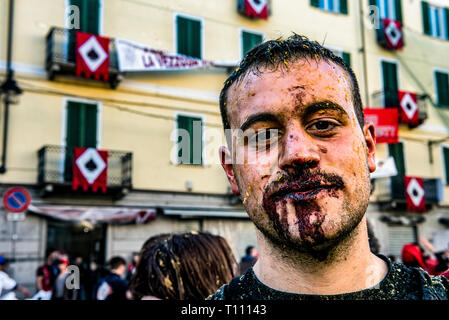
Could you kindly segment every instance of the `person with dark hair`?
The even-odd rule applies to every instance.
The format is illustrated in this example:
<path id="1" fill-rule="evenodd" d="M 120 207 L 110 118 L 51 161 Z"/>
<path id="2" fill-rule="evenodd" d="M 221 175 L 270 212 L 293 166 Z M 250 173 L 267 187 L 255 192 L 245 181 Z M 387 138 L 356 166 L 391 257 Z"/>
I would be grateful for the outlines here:
<path id="1" fill-rule="evenodd" d="M 140 252 L 140 259 L 130 285 L 131 291 L 135 299 L 150 300 L 160 299 L 175 300 L 203 300 L 237 275 L 237 263 L 229 245 L 223 237 L 205 232 L 193 232 L 178 234 L 162 234 L 151 237 L 144 243 Z"/>
<path id="2" fill-rule="evenodd" d="M 70 274 L 68 270 L 69 260 L 68 256 L 64 254 L 65 255 L 61 255 L 55 263 L 59 269 L 58 275 L 55 280 L 54 287 L 52 293 L 51 300 L 77 300 L 79 297 L 79 289 L 71 288 L 68 287 L 66 282 L 67 278 Z"/>
<path id="3" fill-rule="evenodd" d="M 104 278 L 97 291 L 97 300 L 127 300 L 128 283 L 124 279 L 126 272 L 126 268 L 127 264 L 125 259 L 119 256 L 115 256 L 110 259 L 108 263 L 110 273 Z"/>
<path id="4" fill-rule="evenodd" d="M 51 299 L 53 287 L 59 271 L 57 267 L 56 263 L 61 255 L 61 251 L 59 250 L 49 249 L 45 263 L 38 268 L 36 272 L 36 285 L 38 292 L 33 296 L 32 300 L 49 300 Z"/>
<path id="5" fill-rule="evenodd" d="M 129 283 L 131 279 L 133 274 L 135 273 L 136 267 L 138 263 L 139 259 L 139 254 L 138 252 L 134 252 L 132 255 L 132 257 L 131 261 L 128 266 L 127 274 L 126 278 Z"/>
<path id="6" fill-rule="evenodd" d="M 367 228 L 369 245 L 371 252 L 375 254 L 379 254 L 380 252 L 380 245 L 378 240 L 371 225 L 367 219 Z"/>
<path id="7" fill-rule="evenodd" d="M 280 299 L 289 300 L 319 299 L 448 299 L 449 283 L 444 277 L 430 277 L 426 272 L 389 261 L 385 256 L 372 254 L 369 246 L 366 215 L 370 193 L 370 173 L 375 171 L 375 126 L 371 123 L 365 123 L 359 89 L 354 71 L 342 59 L 318 43 L 300 35 L 294 34 L 288 38 L 267 41 L 251 49 L 225 83 L 220 95 L 219 103 L 228 146 L 220 148 L 220 158 L 234 194 L 240 196 L 250 218 L 256 227 L 259 256 L 258 261 L 244 273 L 219 289 L 210 299 L 246 300 Z"/>
<path id="8" fill-rule="evenodd" d="M 254 265 L 257 260 L 258 254 L 256 248 L 253 246 L 248 246 L 245 250 L 245 256 L 243 256 L 239 264 L 240 274 L 243 274 L 250 266 Z"/>

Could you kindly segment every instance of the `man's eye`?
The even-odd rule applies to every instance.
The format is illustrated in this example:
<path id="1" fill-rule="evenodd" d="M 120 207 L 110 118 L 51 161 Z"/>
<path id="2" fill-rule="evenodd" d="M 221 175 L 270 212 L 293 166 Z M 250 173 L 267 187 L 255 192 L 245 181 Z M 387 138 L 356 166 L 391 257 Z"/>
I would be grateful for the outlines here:
<path id="1" fill-rule="evenodd" d="M 270 129 L 266 130 L 259 130 L 248 138 L 248 144 L 259 149 L 263 148 L 267 148 L 271 145 L 275 143 L 276 143 L 278 135 L 277 130 Z"/>
<path id="2" fill-rule="evenodd" d="M 329 121 L 318 121 L 309 127 L 311 130 L 324 131 L 328 131 L 333 129 L 339 125 Z"/>

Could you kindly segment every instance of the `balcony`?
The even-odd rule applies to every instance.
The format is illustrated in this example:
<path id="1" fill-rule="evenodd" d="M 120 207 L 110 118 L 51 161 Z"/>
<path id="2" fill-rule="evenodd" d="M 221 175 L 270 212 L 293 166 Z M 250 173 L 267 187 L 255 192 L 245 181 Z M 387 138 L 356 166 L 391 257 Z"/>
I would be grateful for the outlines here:
<path id="1" fill-rule="evenodd" d="M 42 196 L 47 196 L 53 194 L 59 194 L 66 193 L 82 195 L 105 195 L 101 192 L 95 193 L 89 189 L 89 191 L 72 191 L 73 153 L 73 149 L 62 146 L 47 145 L 38 150 L 38 184 L 40 187 Z M 117 199 L 122 197 L 132 189 L 132 153 L 119 151 L 114 151 L 108 150 L 107 183 L 107 190 L 106 194 Z"/>
<path id="2" fill-rule="evenodd" d="M 46 69 L 49 80 L 54 80 L 57 75 L 75 75 L 76 51 L 76 44 L 75 29 L 65 29 L 56 27 L 52 27 L 46 37 Z M 109 84 L 111 88 L 115 89 L 123 78 L 122 74 L 119 71 L 117 53 L 115 46 L 115 42 L 113 38 L 111 38 L 109 51 L 110 55 L 109 76 Z"/>
<path id="3" fill-rule="evenodd" d="M 381 207 L 385 210 L 391 209 L 406 211 L 406 201 L 404 177 L 403 174 L 386 179 L 380 179 L 384 181 L 376 181 L 376 186 L 379 190 L 377 196 L 377 200 L 381 203 Z M 441 178 L 423 178 L 424 185 L 425 197 L 427 211 L 431 210 L 432 206 L 437 205 L 443 201 L 443 186 Z"/>
<path id="4" fill-rule="evenodd" d="M 399 101 L 398 92 L 395 90 L 390 92 L 388 91 L 378 91 L 374 92 L 371 96 L 371 102 L 369 108 L 400 108 Z M 419 124 L 414 126 L 409 124 L 410 129 L 414 128 L 422 124 L 426 120 L 428 116 L 427 107 L 427 100 L 428 96 L 425 94 L 417 94 L 418 116 Z"/>

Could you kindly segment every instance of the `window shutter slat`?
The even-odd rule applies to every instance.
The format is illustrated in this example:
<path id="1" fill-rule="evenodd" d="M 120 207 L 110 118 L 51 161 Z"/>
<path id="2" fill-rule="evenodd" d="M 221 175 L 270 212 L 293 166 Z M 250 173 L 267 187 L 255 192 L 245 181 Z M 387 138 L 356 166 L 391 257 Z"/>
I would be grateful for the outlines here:
<path id="1" fill-rule="evenodd" d="M 182 54 L 196 58 L 202 58 L 201 49 L 202 45 L 201 40 L 201 22 L 194 20 L 178 16 L 176 20 L 177 36 L 177 53 Z"/>
<path id="2" fill-rule="evenodd" d="M 396 16 L 396 20 L 402 23 L 403 22 L 402 13 L 402 5 L 401 0 L 395 0 L 395 6 Z"/>
<path id="3" fill-rule="evenodd" d="M 351 64 L 350 53 L 346 52 L 342 52 L 342 58 L 349 67 L 351 66 Z"/>
<path id="4" fill-rule="evenodd" d="M 340 13 L 344 14 L 348 14 L 348 4 L 347 0 L 340 0 Z"/>
<path id="5" fill-rule="evenodd" d="M 400 142 L 395 144 L 388 144 L 389 155 L 393 157 L 394 159 L 398 174 L 395 176 L 391 177 L 391 194 L 394 199 L 405 199 L 405 184 L 404 180 L 405 170 L 405 165 L 403 149 L 403 144 Z"/>
<path id="6" fill-rule="evenodd" d="M 422 14 L 423 26 L 423 30 L 424 34 L 429 35 L 431 34 L 431 30 L 429 16 L 429 6 L 427 2 L 423 1 L 422 0 L 421 6 L 422 4 Z"/>
<path id="7" fill-rule="evenodd" d="M 318 8 L 319 6 L 319 0 L 311 0 L 310 3 L 311 6 L 316 7 Z"/>
<path id="8" fill-rule="evenodd" d="M 85 104 L 85 143 L 84 147 L 96 148 L 97 146 L 97 119 L 98 109 L 97 105 L 93 104 Z"/>
<path id="9" fill-rule="evenodd" d="M 449 8 L 444 8 L 445 17 L 446 27 L 446 39 L 449 40 Z"/>
<path id="10" fill-rule="evenodd" d="M 437 91 L 437 102 L 438 106 L 440 106 L 449 107 L 449 75 L 446 73 L 440 72 L 436 72 L 436 79 L 437 85 L 436 83 Z"/>
<path id="11" fill-rule="evenodd" d="M 385 98 L 384 103 L 385 103 L 384 107 L 391 108 L 395 108 L 399 106 L 398 97 L 398 89 L 396 64 L 383 61 L 382 63 L 384 94 Z"/>
<path id="12" fill-rule="evenodd" d="M 449 148 L 445 147 L 443 147 L 443 154 L 444 158 L 443 160 L 445 171 L 445 184 L 448 185 L 449 185 Z"/>

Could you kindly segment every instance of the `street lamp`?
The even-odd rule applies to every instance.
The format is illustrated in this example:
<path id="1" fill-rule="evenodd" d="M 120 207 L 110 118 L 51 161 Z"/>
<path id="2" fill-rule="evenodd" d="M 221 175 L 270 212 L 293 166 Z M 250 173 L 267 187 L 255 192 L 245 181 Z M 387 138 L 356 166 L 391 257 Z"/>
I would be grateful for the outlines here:
<path id="1" fill-rule="evenodd" d="M 12 70 L 8 73 L 7 77 L 0 87 L 0 96 L 6 105 L 7 104 L 18 104 L 19 100 L 19 96 L 23 93 L 23 91 L 18 85 L 16 81 L 14 80 L 13 76 L 13 72 Z"/>

